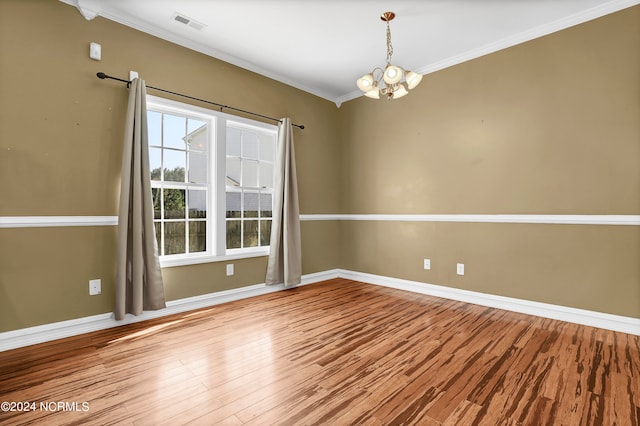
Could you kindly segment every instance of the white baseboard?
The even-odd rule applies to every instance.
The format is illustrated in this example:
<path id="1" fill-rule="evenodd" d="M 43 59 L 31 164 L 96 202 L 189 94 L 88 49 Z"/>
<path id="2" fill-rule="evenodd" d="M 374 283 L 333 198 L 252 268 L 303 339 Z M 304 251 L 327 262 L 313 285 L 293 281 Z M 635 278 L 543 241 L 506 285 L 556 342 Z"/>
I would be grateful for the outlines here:
<path id="1" fill-rule="evenodd" d="M 428 295 L 469 303 L 521 313 L 579 324 L 636 335 L 640 335 L 640 318 L 627 317 L 598 312 L 544 303 L 508 297 L 494 295 L 447 287 L 419 282 L 345 270 L 338 270 L 339 277 L 367 283 Z"/>
<path id="2" fill-rule="evenodd" d="M 413 281 L 340 269 L 334 269 L 302 276 L 302 286 L 336 278 L 342 278 L 428 295 L 469 303 L 590 326 L 636 335 L 640 335 L 640 319 L 597 312 L 470 291 Z M 112 313 L 108 313 L 0 333 L 0 352 L 26 346 L 160 317 L 270 293 L 286 289 L 283 285 L 268 286 L 263 283 L 249 286 L 167 302 L 167 308 L 156 311 L 146 311 L 138 316 L 128 315 L 123 321 L 116 321 Z"/>
<path id="3" fill-rule="evenodd" d="M 124 320 L 116 321 L 112 312 L 108 313 L 21 329 L 0 333 L 0 352 L 8 350 L 105 329 L 202 308 L 228 302 L 280 291 L 287 288 L 283 285 L 274 285 L 258 284 L 249 286 L 207 294 L 167 302 L 165 309 L 154 311 L 145 311 L 138 316 L 128 314 Z M 300 285 L 306 285 L 338 277 L 338 270 L 330 270 L 322 272 L 304 275 Z"/>

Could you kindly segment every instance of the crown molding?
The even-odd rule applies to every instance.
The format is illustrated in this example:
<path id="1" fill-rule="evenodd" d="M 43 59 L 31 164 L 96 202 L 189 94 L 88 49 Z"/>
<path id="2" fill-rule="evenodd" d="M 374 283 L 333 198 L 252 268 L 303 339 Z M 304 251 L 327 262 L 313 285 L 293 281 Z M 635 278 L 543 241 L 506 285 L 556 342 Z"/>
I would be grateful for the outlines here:
<path id="1" fill-rule="evenodd" d="M 338 108 L 345 102 L 363 96 L 361 92 L 357 90 L 338 96 L 330 92 L 316 89 L 287 77 L 274 73 L 251 62 L 160 29 L 151 26 L 141 21 L 109 12 L 104 6 L 104 0 L 58 0 L 63 3 L 76 7 L 85 18 L 90 20 L 100 16 L 129 27 L 229 63 L 330 101 L 334 102 Z M 640 0 L 612 0 L 586 10 L 505 38 L 442 60 L 434 63 L 415 68 L 414 71 L 423 74 L 427 74 L 514 46 L 603 16 L 640 4 Z"/>
<path id="2" fill-rule="evenodd" d="M 101 14 L 102 7 L 99 0 L 59 0 L 60 2 L 76 7 L 83 17 L 87 20 L 92 20 Z"/>
<path id="3" fill-rule="evenodd" d="M 590 21 L 625 9 L 640 4 L 640 0 L 613 0 L 569 16 L 522 32 L 485 45 L 416 69 L 414 71 L 420 74 L 428 74 L 484 56 L 502 50 Z M 364 96 L 362 91 L 356 90 L 337 97 L 334 101 L 339 108 L 342 103 Z"/>
<path id="4" fill-rule="evenodd" d="M 287 85 L 330 101 L 335 102 L 336 97 L 331 93 L 316 89 L 270 71 L 251 62 L 239 58 L 219 50 L 215 49 L 161 29 L 154 27 L 143 22 L 132 18 L 114 14 L 102 7 L 103 0 L 58 0 L 61 2 L 76 7 L 85 18 L 89 20 L 99 16 L 123 25 L 206 55 L 220 60 L 280 82 Z M 93 14 L 93 18 L 87 18 L 84 13 Z"/>
<path id="5" fill-rule="evenodd" d="M 421 74 L 427 74 L 474 59 L 545 36 L 607 15 L 640 4 L 640 0 L 613 0 L 569 16 L 522 32 L 448 58 L 438 62 L 414 70 Z"/>

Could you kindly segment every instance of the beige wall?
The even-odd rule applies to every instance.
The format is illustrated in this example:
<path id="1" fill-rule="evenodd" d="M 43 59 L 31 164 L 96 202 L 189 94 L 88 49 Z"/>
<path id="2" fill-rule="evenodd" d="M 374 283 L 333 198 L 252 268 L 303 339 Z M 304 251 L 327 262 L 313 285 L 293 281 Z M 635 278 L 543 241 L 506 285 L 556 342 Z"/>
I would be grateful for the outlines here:
<path id="1" fill-rule="evenodd" d="M 636 7 L 425 76 L 422 83 L 410 95 L 396 101 L 373 101 L 363 98 L 346 103 L 341 109 L 341 125 L 347 138 L 342 150 L 344 182 L 341 205 L 344 213 L 449 214 L 640 214 L 640 7 Z M 640 233 L 636 226 L 531 225 L 493 224 L 345 222 L 340 225 L 343 238 L 342 268 L 484 292 L 640 318 Z M 456 262 L 466 263 L 465 277 L 455 275 Z M 422 258 L 432 258 L 432 271 L 422 270 Z"/>
<path id="2" fill-rule="evenodd" d="M 304 131 L 294 130 L 299 176 L 301 213 L 326 213 L 339 211 L 339 147 L 337 109 L 333 103 L 234 66 L 101 18 L 87 22 L 75 8 L 54 0 L 1 0 L 0 8 L 0 216 L 70 215 L 116 215 L 125 110 L 128 92 L 122 83 L 99 80 L 95 75 L 99 70 L 126 79 L 130 70 L 136 70 L 149 84 L 276 117 L 288 116 L 307 127 Z M 115 227 L 87 227 L 0 229 L 0 332 L 108 312 L 113 310 L 114 249 Z M 171 300 L 264 282 L 266 258 L 235 260 L 235 276 L 225 277 L 224 262 L 163 269 L 167 298 Z M 306 223 L 302 226 L 304 259 L 303 274 L 334 268 L 337 263 L 338 225 L 334 223 Z M 102 44 L 102 62 L 93 61 L 87 56 L 90 41 Z M 88 296 L 88 280 L 102 278 L 102 295 Z"/>
<path id="3" fill-rule="evenodd" d="M 640 89 L 640 7 L 635 7 L 531 42 L 425 76 L 421 85 L 408 97 L 392 102 L 358 99 L 345 103 L 342 107 L 261 76 L 101 18 L 86 22 L 75 8 L 53 0 L 1 0 L 0 13 L 0 216 L 70 215 L 116 215 L 126 89 L 121 83 L 96 79 L 98 70 L 123 78 L 136 69 L 150 84 L 278 117 L 290 116 L 307 129 L 295 132 L 301 213 L 489 213 L 578 214 L 640 214 Z M 317 221 L 302 223 L 304 273 L 342 268 L 640 318 L 640 232 L 639 227 Z M 0 229 L 0 332 L 108 312 L 113 308 L 115 227 Z M 266 259 L 257 258 L 235 261 L 236 276 L 226 278 L 223 262 L 163 269 L 167 298 L 171 300 L 264 282 Z M 103 295 L 88 296 L 88 279 L 103 278 Z M 88 58 L 89 42 L 102 43 L 103 61 L 97 62 Z M 465 262 L 468 274 L 461 278 L 454 274 L 456 262 Z M 422 258 L 432 258 L 432 271 L 422 270 Z"/>

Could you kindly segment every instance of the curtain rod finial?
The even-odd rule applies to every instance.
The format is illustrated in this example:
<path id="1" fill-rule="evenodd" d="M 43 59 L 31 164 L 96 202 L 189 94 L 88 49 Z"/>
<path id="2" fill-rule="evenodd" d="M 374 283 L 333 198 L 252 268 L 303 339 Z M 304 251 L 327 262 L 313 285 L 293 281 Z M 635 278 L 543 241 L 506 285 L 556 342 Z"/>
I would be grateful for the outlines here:
<path id="1" fill-rule="evenodd" d="M 107 75 L 103 72 L 99 72 L 96 74 L 98 78 L 103 79 L 107 78 Z"/>

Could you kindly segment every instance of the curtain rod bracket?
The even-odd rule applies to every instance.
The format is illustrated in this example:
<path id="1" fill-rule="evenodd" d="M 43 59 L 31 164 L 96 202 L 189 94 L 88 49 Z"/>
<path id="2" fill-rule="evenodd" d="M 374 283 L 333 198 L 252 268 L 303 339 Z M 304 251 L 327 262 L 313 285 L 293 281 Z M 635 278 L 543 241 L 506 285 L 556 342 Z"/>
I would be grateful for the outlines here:
<path id="1" fill-rule="evenodd" d="M 242 113 L 259 117 L 269 120 L 278 122 L 282 122 L 281 120 L 272 117 L 233 107 L 206 100 L 190 96 L 147 85 L 147 89 L 150 89 L 163 92 L 197 101 L 209 104 L 214 105 L 220 108 L 220 113 L 224 108 L 229 109 L 240 112 Z M 126 83 L 128 88 L 130 87 L 131 81 L 129 80 L 122 79 L 108 75 L 103 72 L 98 72 L 96 76 L 101 79 L 111 79 Z M 292 123 L 292 126 L 299 127 L 302 131 L 306 126 Z"/>

